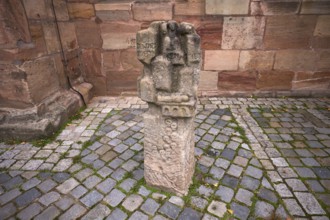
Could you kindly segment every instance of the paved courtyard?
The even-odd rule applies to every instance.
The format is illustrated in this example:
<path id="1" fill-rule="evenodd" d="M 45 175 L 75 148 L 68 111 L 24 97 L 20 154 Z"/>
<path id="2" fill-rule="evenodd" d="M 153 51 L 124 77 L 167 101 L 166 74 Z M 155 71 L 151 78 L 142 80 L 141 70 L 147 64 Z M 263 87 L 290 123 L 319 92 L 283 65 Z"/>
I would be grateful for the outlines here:
<path id="1" fill-rule="evenodd" d="M 81 113 L 81 117 L 70 122 L 52 142 L 43 144 L 39 143 L 0 143 L 0 219 L 111 219 L 115 220 L 174 219 L 186 220 L 202 219 L 206 220 L 219 219 L 301 219 L 329 220 L 330 210 L 330 99 L 218 98 L 201 98 L 196 118 L 196 138 L 195 157 L 197 162 L 193 182 L 187 195 L 181 197 L 149 187 L 145 183 L 143 176 L 143 123 L 142 116 L 148 106 L 137 98 L 129 97 L 97 97 L 92 100 L 88 107 Z"/>

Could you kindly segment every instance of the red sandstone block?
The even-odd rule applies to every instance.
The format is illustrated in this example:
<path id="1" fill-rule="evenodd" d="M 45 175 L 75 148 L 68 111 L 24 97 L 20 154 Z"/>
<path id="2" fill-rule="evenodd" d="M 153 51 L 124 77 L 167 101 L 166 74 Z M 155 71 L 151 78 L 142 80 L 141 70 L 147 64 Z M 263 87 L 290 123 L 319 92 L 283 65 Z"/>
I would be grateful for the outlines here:
<path id="1" fill-rule="evenodd" d="M 294 76 L 294 72 L 290 71 L 258 71 L 257 77 L 257 81 L 256 83 L 257 89 L 262 90 L 290 90 L 292 85 L 292 81 Z"/>
<path id="2" fill-rule="evenodd" d="M 304 14 L 330 14 L 330 1 L 324 0 L 304 0 L 302 3 L 301 12 L 299 13 Z"/>
<path id="3" fill-rule="evenodd" d="M 78 42 L 77 42 L 75 26 L 73 22 L 59 22 L 58 24 L 61 37 L 62 44 L 64 48 L 64 50 L 70 50 L 78 48 Z"/>
<path id="4" fill-rule="evenodd" d="M 205 14 L 205 3 L 203 2 L 177 2 L 174 7 L 175 15 L 196 15 L 201 16 Z"/>
<path id="5" fill-rule="evenodd" d="M 101 53 L 100 49 L 85 49 L 83 50 L 82 51 L 82 57 L 81 55 L 82 63 L 82 67 L 83 65 L 85 75 L 90 78 L 94 77 L 98 76 L 96 77 L 106 76 L 102 74 L 101 66 L 102 64 Z"/>
<path id="6" fill-rule="evenodd" d="M 102 77 L 96 76 L 92 77 L 88 76 L 86 78 L 86 82 L 90 83 L 94 86 L 93 87 L 92 91 L 95 96 L 103 96 L 107 95 L 106 81 L 107 81 L 106 77 Z"/>
<path id="7" fill-rule="evenodd" d="M 255 70 L 266 69 L 271 70 L 273 67 L 275 52 L 273 51 L 267 51 L 257 50 L 259 51 L 251 50 L 243 50 L 240 52 L 239 65 L 239 69 L 242 70 Z"/>
<path id="8" fill-rule="evenodd" d="M 122 50 L 120 53 L 120 59 L 121 65 L 123 70 L 127 71 L 131 70 L 136 71 L 142 71 L 143 67 L 142 63 L 137 59 L 137 53 L 135 48 L 131 48 L 133 49 Z"/>
<path id="9" fill-rule="evenodd" d="M 116 50 L 117 51 L 104 51 L 102 54 L 102 61 L 103 67 L 102 65 L 103 71 L 113 71 L 118 70 L 121 68 L 120 59 L 120 51 Z"/>
<path id="10" fill-rule="evenodd" d="M 219 16 L 202 16 L 204 17 L 198 16 L 175 16 L 175 20 L 179 22 L 187 22 L 193 24 L 197 33 L 200 35 L 201 39 L 201 48 L 207 50 L 214 50 L 221 49 L 222 34 L 223 24 L 223 18 Z"/>
<path id="11" fill-rule="evenodd" d="M 26 44 L 24 43 L 18 45 L 18 52 L 17 59 L 22 60 L 30 60 L 34 58 L 40 57 L 47 54 L 47 50 L 45 42 L 44 37 L 43 29 L 41 23 L 38 21 L 30 21 L 29 23 L 29 27 L 31 35 L 31 43 Z"/>
<path id="12" fill-rule="evenodd" d="M 300 72 L 296 73 L 295 79 L 292 83 L 292 89 L 295 90 L 325 90 L 330 89 L 330 72 L 314 72 L 316 73 L 310 72 Z"/>
<path id="13" fill-rule="evenodd" d="M 300 4 L 301 4 L 299 0 L 268 0 L 266 1 L 259 1 L 251 2 L 251 14 L 254 15 L 284 15 L 297 14 L 299 11 Z"/>
<path id="14" fill-rule="evenodd" d="M 124 49 L 135 47 L 136 32 L 141 29 L 140 28 L 140 24 L 138 23 L 122 23 L 113 22 L 109 23 L 103 23 L 100 25 L 101 29 L 101 34 L 103 41 L 103 43 L 102 48 L 111 50 Z"/>
<path id="15" fill-rule="evenodd" d="M 205 51 L 204 66 L 204 70 L 236 70 L 238 69 L 239 51 L 237 50 L 207 50 Z"/>
<path id="16" fill-rule="evenodd" d="M 224 72 L 220 72 L 219 74 L 218 89 L 224 91 L 252 91 L 256 89 L 256 73 L 255 71 L 251 71 L 233 72 L 226 71 Z"/>
<path id="17" fill-rule="evenodd" d="M 318 54 L 314 51 L 310 50 L 277 50 L 275 58 L 274 69 L 281 70 L 302 71 L 311 71 L 316 70 L 317 66 L 316 66 L 318 58 Z"/>
<path id="18" fill-rule="evenodd" d="M 35 1 L 27 0 L 23 0 L 24 6 L 26 13 L 26 14 L 29 19 L 38 19 L 53 18 L 53 14 L 51 10 L 51 6 L 50 1 L 40 0 L 33 0 Z"/>
<path id="19" fill-rule="evenodd" d="M 95 16 L 94 8 L 92 4 L 82 3 L 68 3 L 67 6 L 70 18 L 74 18 L 72 19 L 79 18 L 90 18 L 94 16 Z"/>
<path id="20" fill-rule="evenodd" d="M 60 51 L 60 45 L 59 41 L 56 27 L 55 23 L 51 22 L 47 23 L 46 22 L 42 24 L 43 27 L 44 37 L 47 48 L 49 54 Z"/>
<path id="21" fill-rule="evenodd" d="M 68 21 L 69 19 L 69 15 L 67 7 L 67 2 L 64 0 L 53 0 L 54 2 L 54 7 L 56 15 L 57 20 L 60 21 Z"/>
<path id="22" fill-rule="evenodd" d="M 324 71 L 329 70 L 330 72 L 330 50 L 321 50 L 323 51 L 319 51 L 319 59 L 317 61 L 317 70 L 322 70 Z"/>
<path id="23" fill-rule="evenodd" d="M 99 25 L 93 21 L 89 20 L 78 20 L 80 21 L 75 21 L 75 24 L 78 43 L 80 48 L 100 48 L 102 45 L 102 40 L 101 38 Z"/>
<path id="24" fill-rule="evenodd" d="M 133 17 L 135 20 L 142 21 L 166 20 L 171 20 L 173 16 L 173 7 L 172 3 L 164 2 L 137 2 L 135 3 L 134 3 L 132 8 L 133 12 Z"/>
<path id="25" fill-rule="evenodd" d="M 316 23 L 317 17 L 315 16 L 270 16 L 272 17 L 267 17 L 266 28 L 264 39 L 264 48 L 269 49 L 288 49 L 309 48 L 311 40 Z"/>
<path id="26" fill-rule="evenodd" d="M 105 74 L 107 74 L 107 94 L 110 95 L 116 95 L 120 94 L 124 92 L 133 92 L 137 91 L 137 79 L 141 72 L 137 71 L 109 71 Z"/>

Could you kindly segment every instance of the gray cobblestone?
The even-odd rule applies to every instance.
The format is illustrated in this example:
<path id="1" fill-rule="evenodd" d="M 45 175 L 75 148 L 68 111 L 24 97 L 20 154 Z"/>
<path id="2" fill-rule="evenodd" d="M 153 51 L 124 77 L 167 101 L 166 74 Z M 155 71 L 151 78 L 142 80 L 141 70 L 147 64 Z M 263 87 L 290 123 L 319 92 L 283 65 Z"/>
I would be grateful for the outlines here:
<path id="1" fill-rule="evenodd" d="M 42 194 L 39 191 L 34 188 L 33 188 L 28 191 L 27 191 L 19 196 L 15 199 L 15 203 L 20 207 L 23 207 L 27 205 L 40 196 Z"/>
<path id="2" fill-rule="evenodd" d="M 176 219 L 178 216 L 181 210 L 180 209 L 180 208 L 168 202 L 164 202 L 166 203 L 159 209 L 159 212 L 163 214 L 171 219 Z"/>
<path id="3" fill-rule="evenodd" d="M 54 206 L 51 206 L 49 207 L 40 214 L 34 218 L 36 219 L 34 220 L 45 220 L 45 219 L 49 220 L 54 219 L 58 216 L 60 215 L 60 210 L 58 209 Z"/>
<path id="4" fill-rule="evenodd" d="M 251 200 L 253 196 L 253 193 L 247 190 L 243 189 L 239 189 L 235 197 L 236 199 L 237 200 L 249 206 L 253 205 L 252 204 L 252 200 Z"/>
<path id="5" fill-rule="evenodd" d="M 81 217 L 86 211 L 86 209 L 82 206 L 78 204 L 76 204 L 69 209 L 62 215 L 59 218 L 59 220 L 75 219 Z"/>
<path id="6" fill-rule="evenodd" d="M 127 218 L 127 214 L 125 213 L 121 210 L 117 208 L 114 210 L 113 210 L 106 220 L 114 220 L 125 219 Z"/>
<path id="7" fill-rule="evenodd" d="M 97 189 L 103 193 L 105 193 L 105 194 L 110 192 L 114 187 L 116 185 L 116 181 L 112 180 L 114 179 L 108 178 L 96 186 Z"/>
<path id="8" fill-rule="evenodd" d="M 88 207 L 91 207 L 103 199 L 103 195 L 98 192 L 99 191 L 94 190 L 90 192 L 80 200 L 82 203 Z"/>
<path id="9" fill-rule="evenodd" d="M 13 213 L 16 213 L 17 210 L 14 204 L 12 203 L 8 203 L 7 205 L 3 206 L 0 207 L 0 219 L 6 219 L 11 216 L 15 214 Z"/>
<path id="10" fill-rule="evenodd" d="M 102 219 L 108 216 L 110 213 L 111 212 L 110 209 L 106 206 L 102 204 L 99 204 L 97 205 L 85 215 L 81 218 L 81 220 L 98 219 Z"/>
<path id="11" fill-rule="evenodd" d="M 221 200 L 228 203 L 231 202 L 232 199 L 234 195 L 234 190 L 225 186 L 221 186 L 220 185 L 219 190 L 217 190 L 215 194 L 220 197 Z"/>
<path id="12" fill-rule="evenodd" d="M 111 194 L 109 194 L 104 198 L 105 202 L 107 202 L 110 206 L 115 207 L 126 197 L 126 195 L 120 191 L 116 189 L 113 190 L 109 193 Z"/>
<path id="13" fill-rule="evenodd" d="M 53 203 L 57 201 L 60 197 L 60 194 L 56 192 L 52 191 L 53 192 L 50 192 L 46 194 L 39 198 L 39 202 L 44 205 L 47 206 L 48 206 Z"/>
<path id="14" fill-rule="evenodd" d="M 81 197 L 89 191 L 84 187 L 81 185 L 80 185 L 78 186 L 71 191 L 71 195 L 75 198 L 77 199 Z"/>
<path id="15" fill-rule="evenodd" d="M 160 204 L 158 204 L 155 200 L 148 198 L 141 207 L 141 210 L 145 212 L 146 214 L 150 215 L 154 215 L 160 206 Z"/>
<path id="16" fill-rule="evenodd" d="M 32 204 L 17 214 L 17 217 L 20 219 L 24 220 L 31 219 L 35 216 L 41 212 L 42 208 L 39 204 L 35 203 Z"/>

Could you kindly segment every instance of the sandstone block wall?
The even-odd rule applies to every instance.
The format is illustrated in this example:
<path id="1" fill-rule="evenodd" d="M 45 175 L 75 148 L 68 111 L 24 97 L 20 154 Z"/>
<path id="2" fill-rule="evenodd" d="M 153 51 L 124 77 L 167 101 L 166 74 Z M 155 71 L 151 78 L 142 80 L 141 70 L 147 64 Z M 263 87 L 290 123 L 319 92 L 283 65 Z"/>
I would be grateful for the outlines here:
<path id="1" fill-rule="evenodd" d="M 136 95 L 137 79 L 143 69 L 136 57 L 135 39 L 137 31 L 148 27 L 151 22 L 157 20 L 175 20 L 193 23 L 201 39 L 203 63 L 200 81 L 199 95 L 280 96 L 320 96 L 329 95 L 330 81 L 330 1 L 325 0 L 132 0 L 53 0 L 54 2 L 64 47 L 68 53 L 73 78 L 83 76 L 84 80 L 93 84 L 94 95 Z M 53 61 L 53 66 L 60 70 L 59 46 L 54 27 L 54 17 L 50 9 L 51 0 L 16 0 L 12 2 L 20 2 L 27 19 L 14 23 L 17 16 L 5 14 L 6 19 L 0 17 L 1 23 L 9 17 L 11 21 L 0 27 L 20 31 L 0 31 L 0 63 L 15 60 L 18 52 L 21 60 L 44 57 Z M 6 88 L 20 87 L 15 92 L 21 91 L 21 96 L 0 91 L 0 97 L 7 97 L 5 101 L 27 106 L 31 97 L 23 97 L 27 92 L 28 80 L 19 80 L 7 75 L 10 67 L 2 66 L 6 75 L 0 76 L 8 81 Z M 59 77 L 53 88 L 64 82 L 63 77 Z M 34 47 L 23 42 L 34 42 Z"/>
<path id="2" fill-rule="evenodd" d="M 93 71 L 86 72 L 88 80 L 97 87 L 96 94 L 105 95 L 136 94 L 136 81 L 142 70 L 142 66 L 136 61 L 135 34 L 137 30 L 144 29 L 153 21 L 174 19 L 180 22 L 184 21 L 193 23 L 202 40 L 203 60 L 199 91 L 199 95 L 276 96 L 318 96 L 329 95 L 330 85 L 330 1 L 318 0 L 192 0 L 172 0 L 154 1 L 150 0 L 136 1 L 131 0 L 119 1 L 86 1 L 76 3 L 77 7 L 84 8 L 86 3 L 94 7 L 95 20 L 98 31 L 83 32 L 88 35 L 99 33 L 103 45 L 96 49 L 86 48 L 84 53 L 93 54 L 92 58 L 88 59 L 94 66 Z M 86 22 L 80 26 L 87 27 L 90 19 L 79 22 Z"/>
<path id="3" fill-rule="evenodd" d="M 81 96 L 69 89 L 68 76 L 73 86 L 85 92 L 85 97 L 88 98 L 90 86 L 84 82 L 84 68 L 82 64 L 82 58 L 77 36 L 75 23 L 70 20 L 70 16 L 79 16 L 86 15 L 89 11 L 85 9 L 77 12 L 74 7 L 68 9 L 66 1 L 54 0 L 54 8 L 59 21 L 58 26 L 61 38 L 59 37 L 51 0 L 0 0 L 0 140 L 13 139 L 33 139 L 50 135 L 57 129 L 71 116 L 77 112 L 82 105 Z M 67 63 L 68 68 L 65 67 L 61 53 L 60 40 L 61 39 Z"/>

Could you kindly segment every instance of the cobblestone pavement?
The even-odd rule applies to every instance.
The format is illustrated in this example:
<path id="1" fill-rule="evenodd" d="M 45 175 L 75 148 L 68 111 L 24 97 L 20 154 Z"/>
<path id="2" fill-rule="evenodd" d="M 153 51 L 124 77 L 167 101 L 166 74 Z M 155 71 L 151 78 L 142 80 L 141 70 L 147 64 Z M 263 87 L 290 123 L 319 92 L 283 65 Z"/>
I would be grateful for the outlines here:
<path id="1" fill-rule="evenodd" d="M 35 142 L 10 145 L 0 142 L 0 219 L 112 219 L 116 220 L 125 219 L 137 220 L 152 219 L 190 219 L 285 219 L 289 216 L 293 219 L 303 219 L 326 220 L 330 214 L 330 128 L 329 99 L 289 99 L 217 98 L 201 98 L 196 119 L 196 145 L 195 152 L 197 163 L 193 183 L 187 196 L 178 196 L 157 190 L 146 185 L 143 176 L 143 126 L 142 115 L 147 106 L 136 98 L 123 98 L 99 97 L 93 99 L 89 106 L 82 113 L 82 118 L 71 121 L 54 140 L 42 147 Z"/>

